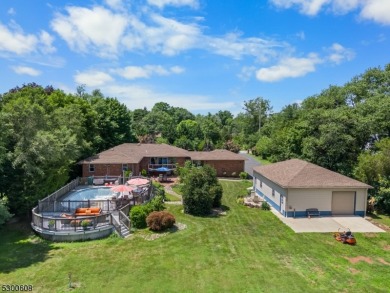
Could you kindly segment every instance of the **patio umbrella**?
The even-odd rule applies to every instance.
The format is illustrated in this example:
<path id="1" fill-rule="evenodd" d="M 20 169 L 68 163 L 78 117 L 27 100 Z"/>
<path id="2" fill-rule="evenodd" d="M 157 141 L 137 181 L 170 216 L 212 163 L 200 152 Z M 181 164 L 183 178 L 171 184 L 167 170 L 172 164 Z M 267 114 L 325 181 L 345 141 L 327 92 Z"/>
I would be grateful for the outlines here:
<path id="1" fill-rule="evenodd" d="M 121 184 L 123 185 L 117 185 L 111 188 L 111 191 L 117 192 L 121 192 L 123 196 L 123 192 L 130 192 L 134 189 L 130 186 L 125 185 Z"/>
<path id="2" fill-rule="evenodd" d="M 155 170 L 161 172 L 166 172 L 170 171 L 170 169 L 166 167 L 160 167 Z"/>
<path id="3" fill-rule="evenodd" d="M 145 185 L 149 183 L 149 180 L 145 178 L 134 178 L 127 181 L 127 183 L 131 185 L 135 185 L 137 186 L 141 185 Z"/>

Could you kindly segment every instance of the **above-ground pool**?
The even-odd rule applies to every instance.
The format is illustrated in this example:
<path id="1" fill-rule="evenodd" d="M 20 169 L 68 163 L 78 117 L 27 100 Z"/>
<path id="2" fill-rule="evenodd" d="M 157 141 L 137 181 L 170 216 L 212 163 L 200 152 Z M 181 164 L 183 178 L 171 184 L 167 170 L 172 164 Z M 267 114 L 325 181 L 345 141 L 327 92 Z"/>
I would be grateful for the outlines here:
<path id="1" fill-rule="evenodd" d="M 116 192 L 112 192 L 111 187 L 99 187 L 95 188 L 88 188 L 75 191 L 67 195 L 63 198 L 60 200 L 64 201 L 71 200 L 69 201 L 74 201 L 95 200 L 102 200 L 111 199 L 112 196 L 116 195 Z"/>

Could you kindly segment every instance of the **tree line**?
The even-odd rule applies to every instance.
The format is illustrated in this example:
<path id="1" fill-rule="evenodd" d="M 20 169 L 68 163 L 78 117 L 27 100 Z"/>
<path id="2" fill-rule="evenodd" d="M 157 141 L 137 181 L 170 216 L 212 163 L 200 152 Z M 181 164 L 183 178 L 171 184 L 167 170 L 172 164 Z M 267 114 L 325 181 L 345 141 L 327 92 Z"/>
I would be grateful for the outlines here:
<path id="1" fill-rule="evenodd" d="M 235 116 L 229 111 L 219 111 L 215 114 L 195 115 L 186 109 L 172 106 L 164 102 L 157 103 L 149 110 L 145 108 L 130 110 L 115 98 L 105 96 L 97 89 L 88 94 L 83 86 L 78 87 L 74 94 L 68 94 L 51 86 L 44 87 L 33 83 L 14 88 L 0 96 L 0 206 L 7 206 L 12 213 L 26 215 L 37 202 L 78 175 L 77 161 L 119 144 L 127 142 L 166 143 L 190 150 L 210 150 L 221 148 L 237 152 L 242 148 L 273 162 L 294 158 L 300 158 L 363 181 L 373 186 L 372 194 L 377 196 L 378 207 L 390 212 L 390 86 L 390 64 L 382 68 L 373 68 L 354 78 L 343 86 L 331 86 L 317 95 L 306 98 L 301 104 L 286 105 L 279 113 L 273 113 L 270 101 L 261 97 L 245 101 L 240 113 Z"/>

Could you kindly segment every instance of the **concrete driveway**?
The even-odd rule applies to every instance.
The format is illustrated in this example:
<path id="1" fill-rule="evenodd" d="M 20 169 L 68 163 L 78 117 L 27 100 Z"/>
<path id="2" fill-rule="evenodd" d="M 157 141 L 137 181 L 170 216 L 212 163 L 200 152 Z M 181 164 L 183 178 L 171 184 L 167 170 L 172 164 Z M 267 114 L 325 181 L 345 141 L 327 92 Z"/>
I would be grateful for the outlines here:
<path id="1" fill-rule="evenodd" d="M 323 217 L 301 218 L 286 218 L 281 215 L 276 211 L 272 208 L 272 212 L 284 223 L 297 233 L 312 232 L 337 232 L 340 228 L 340 231 L 345 231 L 349 228 L 353 232 L 372 232 L 376 233 L 385 231 L 371 223 L 365 219 L 361 217 L 357 216 L 345 216 Z"/>

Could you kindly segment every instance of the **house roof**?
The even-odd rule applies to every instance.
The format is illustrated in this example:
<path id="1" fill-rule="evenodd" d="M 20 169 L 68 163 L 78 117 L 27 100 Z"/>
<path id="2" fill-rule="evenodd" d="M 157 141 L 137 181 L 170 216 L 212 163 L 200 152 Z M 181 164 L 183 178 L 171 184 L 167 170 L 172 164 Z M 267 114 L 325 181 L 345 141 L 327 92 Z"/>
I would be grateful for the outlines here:
<path id="1" fill-rule="evenodd" d="M 192 160 L 201 161 L 209 161 L 224 160 L 228 160 L 243 161 L 247 159 L 240 155 L 227 150 L 218 149 L 218 150 L 209 151 L 209 152 L 203 151 L 205 152 L 193 151 L 189 152 L 189 154 Z"/>
<path id="2" fill-rule="evenodd" d="M 366 184 L 348 177 L 311 163 L 297 159 L 292 159 L 290 160 L 284 161 L 268 165 L 254 167 L 254 171 L 258 173 L 282 187 L 285 188 L 373 188 Z"/>
<path id="3" fill-rule="evenodd" d="M 126 164 L 138 163 L 145 157 L 190 157 L 188 151 L 183 149 L 172 146 L 165 144 L 151 144 L 129 143 L 124 143 L 102 152 L 94 156 L 88 158 L 79 162 L 79 164 L 87 163 L 104 164 L 115 164 L 115 163 L 119 164 L 123 163 Z"/>

